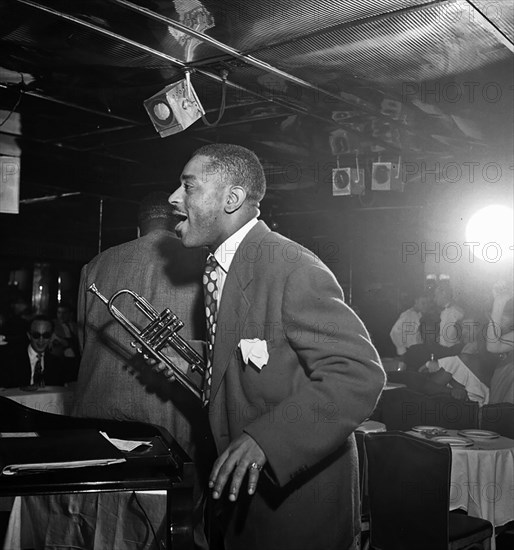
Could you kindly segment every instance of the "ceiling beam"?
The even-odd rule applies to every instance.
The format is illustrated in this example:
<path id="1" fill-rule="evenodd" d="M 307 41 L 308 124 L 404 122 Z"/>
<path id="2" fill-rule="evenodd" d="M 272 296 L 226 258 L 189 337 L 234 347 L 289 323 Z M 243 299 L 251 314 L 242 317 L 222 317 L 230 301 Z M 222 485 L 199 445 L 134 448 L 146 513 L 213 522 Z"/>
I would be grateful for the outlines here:
<path id="1" fill-rule="evenodd" d="M 49 96 L 32 90 L 25 90 L 17 85 L 9 85 L 0 83 L 0 88 L 10 90 L 18 90 L 20 94 L 36 98 L 74 109 L 83 111 L 88 113 L 121 121 L 135 125 L 141 125 L 141 122 L 136 121 L 110 113 L 93 109 L 68 101 Z"/>
<path id="2" fill-rule="evenodd" d="M 80 138 L 119 131 L 131 128 L 133 128 L 133 125 L 122 125 L 108 128 L 102 128 L 94 130 L 57 137 L 46 140 L 42 140 L 42 143 L 57 143 L 69 140 L 80 139 Z M 262 104 L 261 100 L 256 100 L 238 104 L 234 104 L 226 106 L 226 110 Z M 211 113 L 218 112 L 219 108 L 215 108 L 206 110 L 206 114 Z M 91 150 L 95 148 L 84 148 L 83 150 Z M 150 121 L 148 121 L 148 126 L 150 126 Z"/>
<path id="3" fill-rule="evenodd" d="M 127 44 L 167 61 L 179 67 L 186 67 L 186 64 L 180 60 L 174 57 L 118 34 L 105 28 L 83 20 L 74 16 L 37 3 L 30 0 L 14 0 L 19 3 L 23 4 L 55 16 L 87 28 L 96 32 Z"/>
<path id="4" fill-rule="evenodd" d="M 496 25 L 492 21 L 489 17 L 487 17 L 481 9 L 475 5 L 475 3 L 470 0 L 464 0 L 470 6 L 480 25 L 493 34 L 494 37 L 512 53 L 514 53 L 514 44 L 502 30 Z"/>

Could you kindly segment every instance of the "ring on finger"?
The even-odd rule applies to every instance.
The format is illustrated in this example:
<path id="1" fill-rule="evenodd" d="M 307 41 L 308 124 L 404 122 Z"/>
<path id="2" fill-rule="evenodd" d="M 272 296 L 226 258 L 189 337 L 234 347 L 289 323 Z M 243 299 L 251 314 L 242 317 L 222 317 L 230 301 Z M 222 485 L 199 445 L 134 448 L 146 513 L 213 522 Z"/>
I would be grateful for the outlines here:
<path id="1" fill-rule="evenodd" d="M 255 469 L 253 470 L 261 471 L 263 466 L 258 464 L 259 463 L 254 462 L 250 465 L 250 469 Z"/>

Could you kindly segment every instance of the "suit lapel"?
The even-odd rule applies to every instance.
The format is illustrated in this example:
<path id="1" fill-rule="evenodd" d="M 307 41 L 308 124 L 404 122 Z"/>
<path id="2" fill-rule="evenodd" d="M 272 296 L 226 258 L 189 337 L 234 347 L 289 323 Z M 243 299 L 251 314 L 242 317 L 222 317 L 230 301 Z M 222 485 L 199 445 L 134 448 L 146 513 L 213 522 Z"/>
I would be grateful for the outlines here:
<path id="1" fill-rule="evenodd" d="M 222 380 L 230 363 L 230 359 L 240 340 L 243 327 L 244 327 L 250 306 L 250 302 L 244 291 L 252 281 L 255 262 L 245 261 L 246 257 L 253 257 L 255 250 L 247 256 L 244 249 L 250 245 L 254 247 L 263 240 L 264 235 L 271 230 L 260 220 L 252 229 L 243 240 L 230 267 L 225 281 L 217 322 L 217 331 L 213 359 L 213 374 L 211 386 L 211 403 L 219 389 Z"/>
<path id="2" fill-rule="evenodd" d="M 30 385 L 31 381 L 31 377 L 32 373 L 31 368 L 30 358 L 27 350 L 25 350 L 24 357 L 25 358 L 24 365 L 23 373 L 21 381 L 21 385 Z"/>

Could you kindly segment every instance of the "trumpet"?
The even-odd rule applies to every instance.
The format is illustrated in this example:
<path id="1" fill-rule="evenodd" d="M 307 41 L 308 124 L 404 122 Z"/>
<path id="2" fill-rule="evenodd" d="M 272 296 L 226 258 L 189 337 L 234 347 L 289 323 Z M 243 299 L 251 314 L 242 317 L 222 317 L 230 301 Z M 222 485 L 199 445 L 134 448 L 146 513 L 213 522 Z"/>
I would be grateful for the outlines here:
<path id="1" fill-rule="evenodd" d="M 166 346 L 170 345 L 190 366 L 192 371 L 200 373 L 203 379 L 207 370 L 203 359 L 177 332 L 184 326 L 182 321 L 167 307 L 161 314 L 143 297 L 128 289 L 119 290 L 108 299 L 101 293 L 93 282 L 87 290 L 99 298 L 107 307 L 110 313 L 136 340 L 131 342 L 131 346 L 146 359 L 152 357 L 163 364 L 168 372 L 171 371 L 176 380 L 193 393 L 197 398 L 202 399 L 203 393 L 188 376 L 181 371 L 162 350 Z M 114 305 L 114 301 L 123 294 L 127 294 L 133 297 L 135 306 L 151 320 L 145 328 L 140 330 Z"/>

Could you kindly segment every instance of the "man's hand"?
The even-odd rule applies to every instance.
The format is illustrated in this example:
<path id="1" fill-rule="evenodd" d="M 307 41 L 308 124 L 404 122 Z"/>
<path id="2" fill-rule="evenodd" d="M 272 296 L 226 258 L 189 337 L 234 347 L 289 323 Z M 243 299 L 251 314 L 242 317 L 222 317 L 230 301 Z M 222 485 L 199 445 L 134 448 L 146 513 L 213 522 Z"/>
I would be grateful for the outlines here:
<path id="1" fill-rule="evenodd" d="M 150 356 L 146 361 L 146 364 L 150 366 L 155 372 L 163 374 L 163 375 L 170 383 L 176 380 L 173 370 L 167 365 L 161 362 L 157 361 L 154 357 Z"/>
<path id="2" fill-rule="evenodd" d="M 211 472 L 209 480 L 209 487 L 213 490 L 212 495 L 214 499 L 219 499 L 230 477 L 231 477 L 229 495 L 229 500 L 236 501 L 244 476 L 248 471 L 248 494 L 254 494 L 258 482 L 260 471 L 266 462 L 266 457 L 263 451 L 254 439 L 246 434 L 242 434 L 239 438 L 232 442 L 216 461 Z"/>
<path id="3" fill-rule="evenodd" d="M 146 361 L 148 365 L 150 365 L 155 372 L 161 373 L 167 378 L 169 382 L 174 382 L 176 379 L 174 372 L 169 366 L 161 362 L 158 362 L 155 358 L 151 356 Z M 169 353 L 164 353 L 177 368 L 183 373 L 187 375 L 188 371 L 189 365 L 186 360 L 181 357 L 175 353 L 171 353 L 167 352 Z M 167 347 L 166 350 L 169 350 Z"/>

